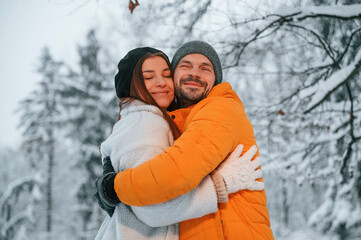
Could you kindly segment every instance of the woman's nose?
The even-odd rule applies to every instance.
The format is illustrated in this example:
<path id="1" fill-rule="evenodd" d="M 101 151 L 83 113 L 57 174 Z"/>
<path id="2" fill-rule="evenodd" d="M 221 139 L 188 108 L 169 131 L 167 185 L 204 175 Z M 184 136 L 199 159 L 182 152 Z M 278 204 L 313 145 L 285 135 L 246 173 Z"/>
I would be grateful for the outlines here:
<path id="1" fill-rule="evenodd" d="M 165 80 L 162 76 L 158 76 L 156 80 L 156 86 L 164 87 L 166 85 L 166 81 Z"/>

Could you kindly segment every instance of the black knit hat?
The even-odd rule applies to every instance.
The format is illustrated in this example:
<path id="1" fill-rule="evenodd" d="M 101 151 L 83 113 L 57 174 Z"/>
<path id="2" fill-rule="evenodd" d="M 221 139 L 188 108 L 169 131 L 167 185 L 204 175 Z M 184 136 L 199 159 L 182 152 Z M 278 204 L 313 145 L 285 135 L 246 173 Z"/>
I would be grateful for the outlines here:
<path id="1" fill-rule="evenodd" d="M 116 93 L 118 98 L 127 97 L 131 96 L 130 95 L 130 86 L 133 70 L 140 58 L 149 53 L 155 53 L 162 52 L 162 51 L 149 47 L 140 47 L 142 48 L 137 48 L 132 50 L 128 52 L 124 58 L 119 61 L 118 66 L 118 72 L 115 76 L 115 85 Z"/>
<path id="2" fill-rule="evenodd" d="M 181 59 L 185 56 L 191 54 L 201 54 L 207 57 L 210 61 L 212 63 L 215 74 L 216 79 L 215 80 L 215 85 L 216 85 L 222 82 L 222 72 L 221 63 L 217 53 L 213 47 L 209 44 L 205 42 L 201 41 L 191 41 L 186 43 L 178 49 L 174 55 L 171 64 L 171 65 L 173 73 L 175 69 Z"/>

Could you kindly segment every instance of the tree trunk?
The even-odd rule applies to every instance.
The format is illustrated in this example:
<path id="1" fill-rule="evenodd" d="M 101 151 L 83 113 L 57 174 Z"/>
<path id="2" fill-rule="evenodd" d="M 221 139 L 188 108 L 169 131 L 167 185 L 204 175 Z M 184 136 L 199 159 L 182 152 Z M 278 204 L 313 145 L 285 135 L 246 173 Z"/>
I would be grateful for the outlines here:
<path id="1" fill-rule="evenodd" d="M 46 230 L 49 234 L 52 230 L 52 207 L 53 209 L 52 202 L 52 179 L 53 175 L 54 155 L 54 151 L 53 140 L 52 139 L 50 140 L 48 168 L 47 189 L 47 215 Z M 49 134 L 52 135 L 52 133 Z"/>

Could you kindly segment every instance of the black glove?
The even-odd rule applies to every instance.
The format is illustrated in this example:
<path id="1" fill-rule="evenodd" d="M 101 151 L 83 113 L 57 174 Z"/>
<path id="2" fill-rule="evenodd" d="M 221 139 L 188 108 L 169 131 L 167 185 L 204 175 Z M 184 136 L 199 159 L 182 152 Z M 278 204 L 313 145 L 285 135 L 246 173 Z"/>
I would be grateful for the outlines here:
<path id="1" fill-rule="evenodd" d="M 114 180 L 117 173 L 115 172 L 113 167 L 112 166 L 111 161 L 109 157 L 107 157 L 103 159 L 103 173 L 102 177 L 96 179 L 95 185 L 97 190 L 95 196 L 101 209 L 105 210 L 108 214 L 110 216 L 112 216 L 114 212 L 115 208 L 115 207 L 120 201 L 116 194 L 115 190 L 114 189 Z"/>

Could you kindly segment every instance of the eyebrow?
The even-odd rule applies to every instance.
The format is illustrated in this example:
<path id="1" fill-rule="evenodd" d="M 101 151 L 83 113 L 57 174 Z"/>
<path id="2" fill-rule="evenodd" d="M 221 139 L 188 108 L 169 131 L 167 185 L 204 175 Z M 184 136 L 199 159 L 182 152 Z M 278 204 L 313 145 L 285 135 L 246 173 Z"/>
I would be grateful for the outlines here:
<path id="1" fill-rule="evenodd" d="M 203 62 L 199 65 L 204 66 L 208 66 L 213 68 L 213 65 L 209 63 L 205 62 Z M 192 65 L 192 63 L 190 61 L 186 60 L 181 60 L 180 63 L 184 63 Z"/>
<path id="2" fill-rule="evenodd" d="M 213 65 L 209 63 L 204 62 L 199 65 L 204 66 L 208 66 L 213 68 Z"/>
<path id="3" fill-rule="evenodd" d="M 190 61 L 186 60 L 181 60 L 180 63 L 186 63 L 192 65 L 192 63 Z"/>

